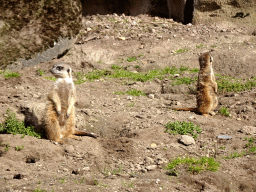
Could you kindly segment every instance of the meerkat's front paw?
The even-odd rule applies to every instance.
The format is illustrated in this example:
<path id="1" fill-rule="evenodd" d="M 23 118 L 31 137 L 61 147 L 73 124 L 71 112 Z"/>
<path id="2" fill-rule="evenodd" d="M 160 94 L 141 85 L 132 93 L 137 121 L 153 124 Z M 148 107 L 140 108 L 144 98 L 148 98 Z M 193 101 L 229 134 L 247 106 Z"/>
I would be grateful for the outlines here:
<path id="1" fill-rule="evenodd" d="M 66 116 L 68 119 L 70 117 L 70 113 L 67 113 Z"/>

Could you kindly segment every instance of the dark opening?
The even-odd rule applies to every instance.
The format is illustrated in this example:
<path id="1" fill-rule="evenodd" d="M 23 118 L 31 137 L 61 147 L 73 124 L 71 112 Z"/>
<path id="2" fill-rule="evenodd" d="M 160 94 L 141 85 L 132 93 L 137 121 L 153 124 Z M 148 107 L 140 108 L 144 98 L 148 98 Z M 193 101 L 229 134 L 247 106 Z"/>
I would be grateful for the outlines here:
<path id="1" fill-rule="evenodd" d="M 103 15 L 116 13 L 116 14 L 120 15 L 123 13 L 127 16 L 136 16 L 140 14 L 148 14 L 152 16 L 155 16 L 168 18 L 169 15 L 167 6 L 163 6 L 166 5 L 166 0 L 139 0 L 141 1 L 135 0 L 96 0 L 92 1 L 88 0 L 81 0 L 82 4 L 82 12 L 83 16 L 97 15 L 98 14 Z"/>
<path id="2" fill-rule="evenodd" d="M 187 0 L 185 5 L 184 14 L 184 24 L 192 23 L 193 19 L 194 5 L 194 0 Z"/>

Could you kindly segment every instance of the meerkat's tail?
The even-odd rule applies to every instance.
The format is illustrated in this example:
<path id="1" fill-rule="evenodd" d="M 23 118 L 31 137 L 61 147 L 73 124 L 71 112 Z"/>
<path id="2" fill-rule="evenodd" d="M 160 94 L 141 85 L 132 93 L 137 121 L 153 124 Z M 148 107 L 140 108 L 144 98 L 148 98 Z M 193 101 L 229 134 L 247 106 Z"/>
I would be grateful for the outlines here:
<path id="1" fill-rule="evenodd" d="M 99 137 L 97 135 L 93 133 L 89 133 L 81 131 L 75 130 L 74 135 L 83 136 L 89 136 L 95 138 Z"/>
<path id="2" fill-rule="evenodd" d="M 182 111 L 186 111 L 197 112 L 197 108 L 172 108 L 172 110 Z"/>

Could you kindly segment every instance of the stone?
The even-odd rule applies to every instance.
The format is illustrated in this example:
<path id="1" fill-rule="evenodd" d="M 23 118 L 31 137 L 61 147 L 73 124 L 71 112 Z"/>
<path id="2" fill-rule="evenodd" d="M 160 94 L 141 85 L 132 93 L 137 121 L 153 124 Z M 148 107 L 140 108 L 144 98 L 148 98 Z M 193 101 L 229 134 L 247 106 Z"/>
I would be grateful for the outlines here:
<path id="1" fill-rule="evenodd" d="M 145 157 L 145 161 L 147 164 L 151 164 L 155 161 L 153 159 L 149 157 Z"/>
<path id="2" fill-rule="evenodd" d="M 68 153 L 73 153 L 74 151 L 74 147 L 71 145 L 69 145 L 65 147 L 65 151 Z"/>
<path id="3" fill-rule="evenodd" d="M 154 99 L 154 94 L 150 94 L 147 96 L 151 99 Z"/>
<path id="4" fill-rule="evenodd" d="M 256 134 L 256 127 L 250 126 L 243 126 L 240 131 L 240 132 L 244 133 L 248 135 L 252 135 Z"/>
<path id="5" fill-rule="evenodd" d="M 148 165 L 150 166 L 146 166 L 147 171 L 151 171 L 157 168 L 157 165 Z"/>
<path id="6" fill-rule="evenodd" d="M 193 137 L 186 135 L 182 135 L 179 141 L 180 142 L 183 144 L 188 146 L 189 145 L 194 145 L 195 143 L 195 141 Z"/>
<path id="7" fill-rule="evenodd" d="M 157 144 L 153 143 L 151 145 L 152 150 L 153 149 L 157 148 Z"/>
<path id="8" fill-rule="evenodd" d="M 11 61 L 18 61 L 13 65 L 9 67 L 15 69 L 31 66 L 51 60 L 72 47 L 75 42 L 81 28 L 82 18 L 82 2 L 77 0 L 55 1 L 49 1 L 15 0 L 11 2 L 1 4 L 1 15 L 9 15 L 2 21 L 9 27 L 4 35 L 4 39 L 9 39 L 9 43 L 5 45 L 5 49 L 15 54 L 8 55 L 8 57 L 2 59 L 7 63 L 1 63 L 1 65 L 6 65 Z M 11 31 L 16 31 L 15 36 Z M 25 49 L 22 47 L 29 47 L 29 49 Z M 14 26 L 11 22 L 17 23 Z M 26 58 L 32 58 L 27 61 Z M 9 6 L 11 5 L 18 5 L 16 6 Z"/>

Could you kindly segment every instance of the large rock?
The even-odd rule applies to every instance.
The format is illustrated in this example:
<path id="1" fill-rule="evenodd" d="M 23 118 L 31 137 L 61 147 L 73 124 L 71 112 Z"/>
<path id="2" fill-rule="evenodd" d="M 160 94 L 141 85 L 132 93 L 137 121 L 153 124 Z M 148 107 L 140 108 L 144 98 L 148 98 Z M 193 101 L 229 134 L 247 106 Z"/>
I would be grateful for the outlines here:
<path id="1" fill-rule="evenodd" d="M 0 46 L 0 58 L 1 68 L 9 65 L 15 61 L 17 65 L 26 66 L 34 65 L 41 62 L 45 62 L 54 58 L 63 53 L 63 50 L 70 48 L 74 42 L 81 27 L 81 13 L 82 8 L 80 0 L 43 0 L 39 1 L 29 0 L 1 0 L 0 13 L 0 44 L 4 46 Z M 44 54 L 43 53 L 50 48 L 54 48 Z M 32 58 L 36 58 L 30 62 Z"/>

